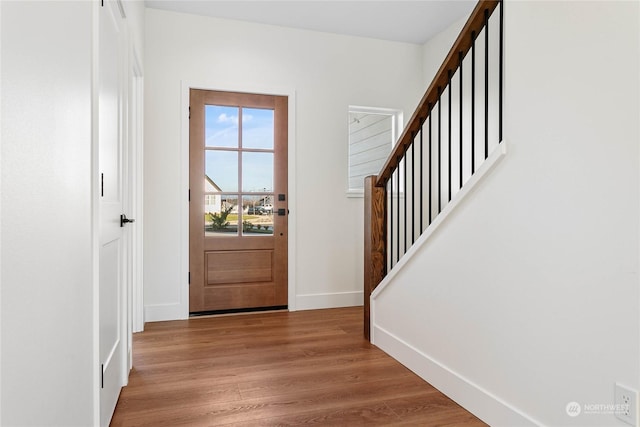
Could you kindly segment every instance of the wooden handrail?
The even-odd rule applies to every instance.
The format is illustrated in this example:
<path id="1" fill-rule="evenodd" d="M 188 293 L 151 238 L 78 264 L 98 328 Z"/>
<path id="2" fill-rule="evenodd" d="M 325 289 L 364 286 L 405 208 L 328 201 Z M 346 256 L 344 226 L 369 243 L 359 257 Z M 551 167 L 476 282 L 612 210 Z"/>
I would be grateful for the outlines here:
<path id="1" fill-rule="evenodd" d="M 418 133 L 422 125 L 429 115 L 432 108 L 436 105 L 439 96 L 438 91 L 443 92 L 448 85 L 449 73 L 453 74 L 459 66 L 459 57 L 460 51 L 465 57 L 473 43 L 472 32 L 477 37 L 484 27 L 485 15 L 485 9 L 490 17 L 501 0 L 480 0 L 474 9 L 448 54 L 400 137 L 395 148 L 388 158 L 377 178 L 376 186 L 381 187 L 385 186 L 393 171 L 398 165 L 403 155 L 413 142 L 414 138 Z"/>

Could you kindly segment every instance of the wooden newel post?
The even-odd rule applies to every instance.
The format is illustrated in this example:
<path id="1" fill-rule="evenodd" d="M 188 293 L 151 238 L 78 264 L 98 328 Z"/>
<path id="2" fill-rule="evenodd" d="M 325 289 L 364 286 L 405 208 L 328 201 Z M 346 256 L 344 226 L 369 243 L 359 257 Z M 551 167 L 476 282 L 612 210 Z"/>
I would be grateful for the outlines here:
<path id="1" fill-rule="evenodd" d="M 386 224 L 386 211 L 385 207 L 386 189 L 383 187 L 375 187 L 377 176 L 369 176 L 365 178 L 364 191 L 364 334 L 366 339 L 370 341 L 370 295 L 386 274 L 385 238 Z"/>

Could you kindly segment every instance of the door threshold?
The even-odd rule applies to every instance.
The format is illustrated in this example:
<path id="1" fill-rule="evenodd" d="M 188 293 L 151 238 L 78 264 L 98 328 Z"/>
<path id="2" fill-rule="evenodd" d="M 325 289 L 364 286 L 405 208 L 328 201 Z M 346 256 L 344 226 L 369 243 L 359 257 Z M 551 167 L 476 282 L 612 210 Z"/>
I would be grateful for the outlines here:
<path id="1" fill-rule="evenodd" d="M 246 308 L 233 309 L 221 310 L 214 310 L 197 312 L 193 312 L 189 313 L 189 318 L 208 317 L 218 317 L 234 315 L 238 315 L 260 313 L 277 312 L 284 311 L 288 311 L 288 305 L 284 305 L 282 306 L 272 306 L 266 307 Z"/>

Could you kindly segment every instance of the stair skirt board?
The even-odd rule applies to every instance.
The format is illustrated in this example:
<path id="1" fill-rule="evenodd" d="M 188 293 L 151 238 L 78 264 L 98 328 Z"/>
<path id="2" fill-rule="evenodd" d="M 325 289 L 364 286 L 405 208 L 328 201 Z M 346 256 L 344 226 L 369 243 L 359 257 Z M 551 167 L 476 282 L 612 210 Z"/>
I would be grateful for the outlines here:
<path id="1" fill-rule="evenodd" d="M 542 426 L 540 422 L 533 419 L 486 390 L 455 372 L 384 329 L 374 324 L 372 328 L 372 339 L 375 335 L 375 345 L 391 356 L 467 410 L 489 425 L 496 427 L 508 427 L 517 426 L 521 427 L 534 426 Z"/>

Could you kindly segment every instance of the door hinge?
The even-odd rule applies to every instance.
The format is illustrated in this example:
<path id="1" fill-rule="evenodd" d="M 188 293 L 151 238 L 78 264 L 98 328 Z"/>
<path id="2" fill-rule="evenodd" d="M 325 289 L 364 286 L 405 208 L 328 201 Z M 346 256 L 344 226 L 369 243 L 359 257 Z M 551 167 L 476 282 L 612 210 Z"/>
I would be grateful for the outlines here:
<path id="1" fill-rule="evenodd" d="M 104 173 L 101 173 L 101 197 L 104 197 Z"/>
<path id="2" fill-rule="evenodd" d="M 190 272 L 188 272 L 188 283 L 190 286 Z"/>
<path id="3" fill-rule="evenodd" d="M 104 388 L 104 364 L 101 364 L 101 388 Z"/>
<path id="4" fill-rule="evenodd" d="M 188 116 L 189 120 L 191 117 L 191 113 L 190 115 L 191 109 L 190 105 L 189 107 L 189 112 L 188 110 L 189 114 L 189 118 Z"/>
<path id="5" fill-rule="evenodd" d="M 190 201 L 190 188 L 188 191 L 188 201 Z"/>

